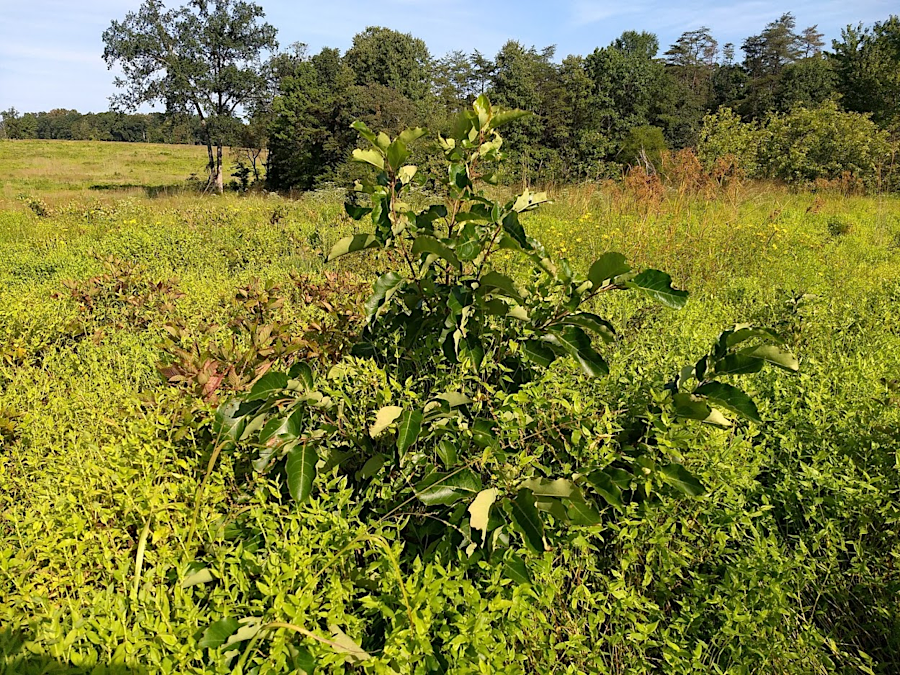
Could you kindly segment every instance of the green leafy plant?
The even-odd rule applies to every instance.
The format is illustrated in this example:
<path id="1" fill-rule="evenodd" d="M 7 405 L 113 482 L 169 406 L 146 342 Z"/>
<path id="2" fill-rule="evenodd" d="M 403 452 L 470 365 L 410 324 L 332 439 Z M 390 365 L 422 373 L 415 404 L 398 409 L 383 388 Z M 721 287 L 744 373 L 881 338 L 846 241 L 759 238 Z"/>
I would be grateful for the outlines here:
<path id="1" fill-rule="evenodd" d="M 439 542 L 494 560 L 507 560 L 515 535 L 533 552 L 544 551 L 561 524 L 597 525 L 604 510 L 648 497 L 659 484 L 689 495 L 701 494 L 703 487 L 685 468 L 646 444 L 634 453 L 609 448 L 593 458 L 587 450 L 594 432 L 589 422 L 572 420 L 541 426 L 540 402 L 534 395 L 542 373 L 557 360 L 571 358 L 588 378 L 609 373 L 600 345 L 617 339 L 612 323 L 590 310 L 592 299 L 618 291 L 637 291 L 668 308 L 680 309 L 688 293 L 674 288 L 669 275 L 656 269 L 633 270 L 620 253 L 606 252 L 581 276 L 564 259 L 555 261 L 525 230 L 521 217 L 547 201 L 546 194 L 527 191 L 509 200 L 495 200 L 487 191 L 503 158 L 500 128 L 527 113 L 493 106 L 483 95 L 457 121 L 452 135 L 436 137 L 447 167 L 444 175 L 427 175 L 408 162 L 411 144 L 425 135 L 424 129 L 409 129 L 393 139 L 356 121 L 353 126 L 371 147 L 354 151 L 354 159 L 377 169 L 375 180 L 358 183 L 346 210 L 353 220 L 368 220 L 372 229 L 339 240 L 330 251 L 329 260 L 377 248 L 391 267 L 377 278 L 366 305 L 366 327 L 349 357 L 321 376 L 300 361 L 287 372 L 267 372 L 244 397 L 225 403 L 217 413 L 217 436 L 227 444 L 255 444 L 260 450 L 254 465 L 257 471 L 284 470 L 289 494 L 299 503 L 310 497 L 319 476 L 338 470 L 363 495 L 372 518 L 397 520 L 406 538 L 427 548 Z M 745 328 L 725 334 L 710 357 L 690 371 L 699 383 L 691 392 L 680 391 L 689 373 L 682 373 L 671 396 L 676 415 L 725 424 L 715 405 L 760 420 L 750 399 L 714 377 L 757 371 L 766 361 L 784 365 L 793 357 L 766 345 L 734 351 L 746 338 L 775 339 L 768 331 Z M 413 187 L 428 180 L 442 186 L 444 202 L 413 207 Z M 507 271 L 517 266 L 521 286 Z"/>

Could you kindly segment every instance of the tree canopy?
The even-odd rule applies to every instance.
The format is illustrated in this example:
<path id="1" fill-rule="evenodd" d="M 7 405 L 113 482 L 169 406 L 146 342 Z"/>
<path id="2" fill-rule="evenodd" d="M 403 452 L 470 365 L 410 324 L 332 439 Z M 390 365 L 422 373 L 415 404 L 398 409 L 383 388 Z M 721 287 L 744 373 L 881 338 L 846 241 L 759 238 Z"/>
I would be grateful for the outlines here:
<path id="1" fill-rule="evenodd" d="M 202 126 L 209 154 L 210 175 L 220 192 L 223 188 L 222 165 L 222 149 L 226 122 L 239 114 L 242 108 L 267 91 L 264 63 L 266 55 L 277 48 L 276 28 L 262 21 L 264 13 L 260 5 L 242 0 L 193 0 L 179 8 L 167 9 L 161 0 L 146 0 L 136 12 L 129 12 L 123 21 L 114 21 L 102 35 L 105 46 L 103 57 L 109 67 L 118 66 L 123 73 L 114 80 L 120 91 L 111 101 L 116 109 L 133 110 L 146 103 L 163 103 L 168 111 L 182 111 L 196 114 Z"/>

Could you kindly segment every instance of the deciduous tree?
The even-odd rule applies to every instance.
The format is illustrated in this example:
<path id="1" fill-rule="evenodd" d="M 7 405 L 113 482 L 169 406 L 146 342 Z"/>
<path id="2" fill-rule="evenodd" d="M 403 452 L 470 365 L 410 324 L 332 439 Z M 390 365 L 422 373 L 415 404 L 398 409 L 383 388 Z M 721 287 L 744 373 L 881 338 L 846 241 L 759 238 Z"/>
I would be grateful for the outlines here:
<path id="1" fill-rule="evenodd" d="M 146 0 L 136 12 L 129 12 L 123 21 L 114 21 L 103 34 L 105 48 L 103 57 L 109 67 L 119 66 L 124 74 L 115 78 L 115 85 L 123 90 L 111 99 L 115 108 L 133 110 L 144 104 L 163 103 L 168 111 L 188 111 L 196 114 L 200 120 L 208 152 L 210 180 L 221 193 L 223 189 L 223 143 L 228 123 L 257 97 L 265 93 L 264 56 L 277 47 L 275 27 L 262 21 L 264 13 L 260 5 L 243 0 L 191 0 L 184 6 L 168 10 L 161 0 Z"/>

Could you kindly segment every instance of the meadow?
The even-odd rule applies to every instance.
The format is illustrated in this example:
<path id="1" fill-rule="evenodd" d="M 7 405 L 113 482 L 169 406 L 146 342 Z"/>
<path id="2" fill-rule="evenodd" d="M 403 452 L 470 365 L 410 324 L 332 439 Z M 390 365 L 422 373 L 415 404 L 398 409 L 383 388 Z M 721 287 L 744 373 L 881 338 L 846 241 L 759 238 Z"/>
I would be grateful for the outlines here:
<path id="1" fill-rule="evenodd" d="M 484 563 L 411 556 L 389 524 L 365 526 L 354 494 L 336 468 L 301 506 L 290 500 L 278 475 L 255 476 L 241 452 L 224 453 L 213 471 L 196 425 L 212 416 L 216 401 L 160 374 L 175 357 L 173 339 L 186 350 L 228 345 L 254 298 L 286 335 L 304 335 L 311 322 L 332 322 L 310 298 L 322 289 L 334 305 L 354 283 L 370 284 L 384 263 L 377 255 L 325 264 L 325 252 L 353 229 L 339 190 L 311 192 L 291 200 L 269 193 L 210 195 L 143 188 L 179 184 L 204 168 L 204 148 L 18 141 L 0 143 L 4 177 L 0 206 L 0 673 L 215 673 L 336 672 L 405 673 L 896 673 L 900 661 L 900 197 L 802 192 L 767 183 L 737 183 L 705 193 L 671 186 L 654 196 L 610 183 L 552 189 L 552 203 L 521 220 L 530 233 L 579 271 L 608 249 L 667 271 L 691 299 L 677 312 L 629 295 L 602 301 L 605 314 L 620 330 L 616 342 L 603 348 L 611 374 L 586 381 L 570 360 L 557 360 L 540 381 L 541 406 L 560 415 L 584 416 L 614 439 L 631 413 L 730 325 L 745 322 L 774 328 L 801 360 L 799 374 L 764 371 L 744 380 L 764 421 L 719 429 L 690 422 L 670 428 L 660 438 L 706 486 L 706 493 L 686 500 L 666 493 L 553 540 L 550 551 L 525 557 L 529 582 L 519 583 Z M 228 617 L 280 622 L 287 628 L 229 650 L 210 643 L 207 626 Z M 361 395 L 383 396 L 389 384 L 360 382 Z"/>

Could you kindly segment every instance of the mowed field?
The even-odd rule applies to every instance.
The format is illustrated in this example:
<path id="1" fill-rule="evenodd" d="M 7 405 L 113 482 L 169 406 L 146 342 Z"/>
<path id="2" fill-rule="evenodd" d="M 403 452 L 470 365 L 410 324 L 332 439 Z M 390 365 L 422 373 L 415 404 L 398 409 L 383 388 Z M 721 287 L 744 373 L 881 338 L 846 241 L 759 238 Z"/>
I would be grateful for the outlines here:
<path id="1" fill-rule="evenodd" d="M 134 143 L 127 144 L 95 141 L 67 141 L 17 140 L 0 142 L 0 164 L 6 168 L 0 181 L 0 200 L 7 202 L 23 194 L 40 194 L 43 199 L 67 199 L 77 192 L 90 191 L 128 190 L 143 194 L 179 190 L 192 176 L 204 178 L 207 159 L 205 146 Z"/>
<path id="2" fill-rule="evenodd" d="M 450 561 L 408 560 L 389 525 L 378 531 L 404 565 L 400 576 L 377 546 L 349 547 L 363 527 L 352 494 L 336 473 L 300 507 L 287 498 L 278 478 L 249 476 L 241 453 L 224 454 L 197 501 L 210 456 L 184 418 L 210 416 L 212 407 L 164 380 L 156 367 L 169 361 L 166 325 L 179 325 L 184 345 L 228 344 L 238 311 L 237 290 L 259 281 L 283 301 L 273 316 L 298 331 L 319 317 L 308 304 L 297 275 L 320 279 L 333 269 L 370 282 L 386 263 L 374 256 L 325 265 L 323 252 L 353 228 L 337 191 L 308 193 L 292 201 L 273 195 L 148 194 L 147 187 L 178 185 L 205 166 L 203 147 L 19 141 L 0 144 L 0 497 L 0 673 L 512 673 L 897 673 L 900 663 L 900 197 L 801 193 L 773 185 L 747 184 L 699 194 L 673 187 L 653 201 L 615 185 L 553 189 L 553 203 L 522 219 L 527 231 L 580 270 L 609 249 L 623 252 L 632 263 L 665 269 L 692 297 L 678 313 L 626 294 L 604 301 L 603 312 L 620 331 L 617 342 L 601 348 L 612 369 L 607 379 L 586 381 L 566 359 L 556 362 L 544 378 L 547 408 L 601 410 L 613 435 L 629 411 L 707 349 L 721 329 L 743 322 L 772 327 L 800 359 L 799 374 L 766 370 L 742 380 L 765 421 L 721 430 L 687 422 L 670 440 L 708 492 L 692 500 L 668 496 L 606 516 L 600 526 L 575 528 L 543 555 L 526 556 L 531 583 L 515 585 L 498 570 Z M 206 626 L 227 617 L 282 622 L 322 637 L 282 629 L 231 650 L 203 641 Z M 359 664 L 334 648 L 335 634 L 354 641 L 371 656 Z"/>

